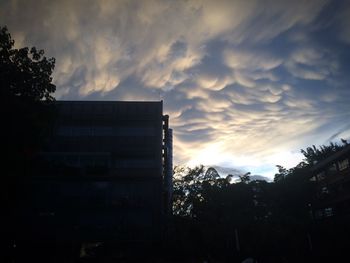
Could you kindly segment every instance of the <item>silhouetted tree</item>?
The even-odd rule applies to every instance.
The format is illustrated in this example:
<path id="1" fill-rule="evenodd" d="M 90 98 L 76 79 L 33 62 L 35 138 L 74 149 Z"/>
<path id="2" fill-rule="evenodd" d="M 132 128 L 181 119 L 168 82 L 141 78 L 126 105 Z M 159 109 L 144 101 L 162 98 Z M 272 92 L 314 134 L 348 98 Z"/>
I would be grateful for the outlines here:
<path id="1" fill-rule="evenodd" d="M 274 182 L 278 182 L 283 180 L 284 179 L 285 179 L 288 174 L 288 170 L 282 166 L 280 165 L 276 165 L 276 166 L 278 169 L 278 173 L 275 174 L 274 178 Z"/>
<path id="2" fill-rule="evenodd" d="M 1 88 L 0 93 L 1 97 L 0 112 L 3 124 L 2 126 L 3 140 L 2 149 L 5 153 L 4 164 L 2 168 L 10 174 L 18 173 L 19 168 L 25 166 L 23 162 L 28 162 L 28 159 L 39 146 L 43 139 L 44 132 L 48 131 L 48 124 L 52 118 L 53 111 L 51 106 L 54 99 L 51 94 L 55 91 L 55 86 L 52 82 L 52 74 L 55 63 L 55 58 L 45 58 L 43 50 L 38 50 L 34 47 L 31 48 L 25 47 L 18 49 L 14 47 L 14 42 L 6 26 L 0 28 L 0 78 Z"/>
<path id="3" fill-rule="evenodd" d="M 177 219 L 186 219 L 186 221 L 177 221 L 178 235 L 181 229 L 190 229 L 186 233 L 187 243 L 183 239 L 180 243 L 196 251 L 202 250 L 218 257 L 225 255 L 226 258 L 237 259 L 240 253 L 251 256 L 258 255 L 264 261 L 271 262 L 280 261 L 282 257 L 291 262 L 303 262 L 307 256 L 310 256 L 310 251 L 307 241 L 311 230 L 312 218 L 310 212 L 310 202 L 314 196 L 315 182 L 310 181 L 310 167 L 315 160 L 319 161 L 340 150 L 348 144 L 344 139 L 341 146 L 335 143 L 317 148 L 313 146 L 303 151 L 305 159 L 293 168 L 288 169 L 277 164 L 278 172 L 275 176 L 273 183 L 251 180 L 247 174 L 240 176 L 240 181 L 233 183 L 231 174 L 224 178 L 220 177 L 216 170 L 212 168 L 205 170 L 203 166 L 192 168 L 176 168 L 174 173 L 175 177 L 174 184 L 174 211 Z M 238 232 L 241 251 L 237 252 L 235 236 Z M 327 227 L 326 231 L 332 231 L 332 227 Z"/>
<path id="4" fill-rule="evenodd" d="M 237 183 L 231 183 L 231 176 L 222 179 L 214 168 L 208 168 L 206 171 L 203 166 L 193 168 L 184 168 L 176 167 L 174 173 L 174 212 L 176 216 L 180 216 L 189 220 L 195 232 L 190 232 L 202 236 L 200 244 L 192 244 L 194 247 L 198 245 L 208 248 L 212 254 L 221 255 L 226 255 L 224 250 L 228 248 L 232 250 L 234 242 L 233 238 L 235 229 L 246 231 L 254 221 L 255 214 L 254 205 L 254 194 L 252 190 L 252 184 L 247 180 Z"/>
<path id="5" fill-rule="evenodd" d="M 193 207 L 196 202 L 200 200 L 200 196 L 201 184 L 206 179 L 206 175 L 205 171 L 204 166 L 200 166 L 193 168 L 178 167 L 174 167 L 174 178 L 173 182 L 174 190 L 173 196 L 174 194 L 173 210 L 175 215 L 178 215 L 188 217 L 193 217 Z"/>
<path id="6" fill-rule="evenodd" d="M 303 154 L 305 158 L 304 160 L 307 164 L 312 165 L 326 158 L 345 147 L 348 143 L 345 139 L 341 139 L 342 144 L 340 145 L 336 143 L 330 142 L 330 144 L 328 145 L 322 145 L 317 148 L 314 144 L 312 147 L 307 147 L 306 150 L 302 149 L 301 148 L 301 153 Z"/>
<path id="7" fill-rule="evenodd" d="M 22 175 L 26 174 L 28 166 L 33 164 L 32 160 L 35 152 L 41 144 L 48 130 L 48 125 L 52 119 L 53 110 L 52 103 L 54 99 L 51 95 L 55 90 L 55 85 L 51 83 L 52 79 L 51 75 L 53 71 L 55 62 L 54 58 L 45 58 L 43 50 L 38 50 L 34 47 L 30 49 L 26 47 L 18 49 L 14 47 L 15 43 L 8 31 L 7 27 L 0 27 L 0 96 L 1 100 L 0 107 L 0 112 L 2 123 L 1 133 L 2 137 L 2 159 L 1 172 L 5 190 L 2 191 L 1 200 L 7 199 L 6 194 L 10 192 L 7 182 L 4 176 Z"/>
<path id="8" fill-rule="evenodd" d="M 52 58 L 47 59 L 44 55 L 44 50 L 37 50 L 34 46 L 30 49 L 26 47 L 18 49 L 14 48 L 14 41 L 8 31 L 7 27 L 0 27 L 0 75 L 2 87 L 1 92 L 1 96 L 20 98 L 23 100 L 34 101 L 46 100 L 47 101 L 53 101 L 54 99 L 51 95 L 55 90 L 55 85 L 51 83 L 52 79 L 51 75 L 53 71 L 56 59 Z"/>
<path id="9" fill-rule="evenodd" d="M 8 248 L 12 248 L 13 244 L 9 243 L 13 237 L 14 230 L 19 228 L 18 217 L 12 217 L 16 211 L 16 200 L 21 200 L 21 192 L 18 190 L 17 183 L 18 176 L 28 175 L 34 166 L 34 156 L 42 144 L 46 134 L 48 133 L 50 124 L 53 119 L 54 110 L 53 103 L 54 99 L 51 94 L 55 91 L 55 86 L 52 82 L 52 74 L 55 63 L 55 58 L 45 58 L 43 50 L 38 50 L 34 47 L 15 48 L 15 43 L 8 31 L 7 27 L 0 27 L 0 95 L 1 101 L 0 105 L 1 125 L 1 148 L 2 152 L 1 165 L 2 186 L 0 196 L 0 201 L 3 216 L 1 218 L 2 224 L 0 236 L 2 248 L 9 252 Z"/>
<path id="10" fill-rule="evenodd" d="M 249 183 L 250 179 L 249 174 L 250 176 L 250 172 L 246 173 L 244 175 L 240 175 L 239 177 L 241 182 L 246 184 Z"/>

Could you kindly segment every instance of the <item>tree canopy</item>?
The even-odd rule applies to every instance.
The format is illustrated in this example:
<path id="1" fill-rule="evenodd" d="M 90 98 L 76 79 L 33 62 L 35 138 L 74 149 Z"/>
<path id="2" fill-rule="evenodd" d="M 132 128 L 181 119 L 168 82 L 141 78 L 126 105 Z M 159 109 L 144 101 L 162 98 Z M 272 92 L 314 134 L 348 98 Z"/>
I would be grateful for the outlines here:
<path id="1" fill-rule="evenodd" d="M 44 50 L 39 50 L 34 47 L 30 48 L 26 47 L 19 48 L 15 48 L 15 42 L 12 38 L 6 26 L 0 27 L 0 78 L 1 88 L 0 92 L 1 96 L 0 112 L 3 122 L 2 134 L 6 139 L 3 143 L 3 148 L 6 153 L 4 160 L 5 168 L 13 173 L 18 167 L 22 167 L 26 158 L 36 151 L 44 138 L 44 134 L 48 131 L 48 125 L 52 119 L 53 110 L 52 103 L 55 99 L 52 95 L 55 91 L 56 87 L 52 82 L 52 75 L 55 64 L 55 59 L 44 57 Z"/>
<path id="2" fill-rule="evenodd" d="M 15 42 L 11 37 L 6 26 L 4 27 L 0 27 L 0 72 L 1 92 L 2 98 L 15 97 L 32 101 L 38 101 L 43 100 L 52 101 L 55 99 L 50 95 L 55 91 L 56 87 L 52 82 L 52 76 L 55 64 L 55 58 L 45 58 L 43 50 L 38 50 L 34 47 L 31 48 L 25 47 L 17 49 L 14 46 Z"/>
<path id="3" fill-rule="evenodd" d="M 239 176 L 240 180 L 233 183 L 229 174 L 226 178 L 221 177 L 214 168 L 206 169 L 202 166 L 192 168 L 176 167 L 174 171 L 174 211 L 176 232 L 175 236 L 182 236 L 181 242 L 177 242 L 179 250 L 185 251 L 187 246 L 192 248 L 192 253 L 202 250 L 212 253 L 218 257 L 228 257 L 241 254 L 258 255 L 268 258 L 272 255 L 279 257 L 286 256 L 292 258 L 296 250 L 301 251 L 306 255 L 310 250 L 310 245 L 306 242 L 310 235 L 316 235 L 312 228 L 311 204 L 317 189 L 314 181 L 310 180 L 311 173 L 310 168 L 315 161 L 319 161 L 344 148 L 348 142 L 342 139 L 342 144 L 332 143 L 318 147 L 312 146 L 300 151 L 304 154 L 305 159 L 293 168 L 287 169 L 283 166 L 277 165 L 278 170 L 272 183 L 263 181 L 250 180 L 249 173 Z M 295 258 L 290 262 L 300 262 L 301 256 L 297 259 Z M 237 251 L 237 240 L 239 235 L 239 243 L 240 251 Z"/>
<path id="4" fill-rule="evenodd" d="M 349 144 L 348 143 L 347 140 L 341 139 L 342 144 L 332 143 L 331 141 L 329 145 L 322 145 L 318 147 L 314 145 L 311 146 L 313 147 L 308 147 L 304 150 L 303 148 L 301 151 L 305 158 L 304 160 L 307 164 L 312 165 L 315 163 L 320 161 L 328 157 L 334 153 L 340 150 L 345 146 Z"/>

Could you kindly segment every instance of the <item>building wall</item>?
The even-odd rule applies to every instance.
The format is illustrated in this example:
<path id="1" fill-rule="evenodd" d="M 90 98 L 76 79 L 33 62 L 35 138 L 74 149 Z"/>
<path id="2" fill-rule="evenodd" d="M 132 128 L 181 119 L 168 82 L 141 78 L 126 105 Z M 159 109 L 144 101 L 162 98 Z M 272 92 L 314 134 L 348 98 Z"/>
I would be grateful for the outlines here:
<path id="1" fill-rule="evenodd" d="M 93 172 L 94 168 L 101 171 L 104 170 L 106 175 L 117 176 L 149 176 L 162 177 L 162 102 L 83 102 L 57 102 L 58 114 L 56 126 L 53 131 L 53 136 L 49 145 L 44 154 L 48 161 L 59 166 L 63 165 L 80 169 L 81 174 L 87 171 Z"/>
<path id="2" fill-rule="evenodd" d="M 22 226 L 20 232 L 25 233 L 25 229 L 40 229 L 43 236 L 49 234 L 53 236 L 70 237 L 67 233 L 73 233 L 79 239 L 95 240 L 111 239 L 122 242 L 155 242 L 160 241 L 163 229 L 165 208 L 163 199 L 165 190 L 164 179 L 167 159 L 162 155 L 166 146 L 165 134 L 168 128 L 168 123 L 164 124 L 162 109 L 162 102 L 107 102 L 85 101 L 57 101 L 56 125 L 52 128 L 52 135 L 40 155 L 43 162 L 35 177 L 25 179 L 18 184 L 18 192 L 23 192 L 16 218 L 32 219 L 17 223 Z"/>
<path id="3" fill-rule="evenodd" d="M 334 154 L 328 158 L 317 164 L 312 169 L 312 176 L 311 180 L 316 182 L 317 186 L 312 205 L 313 214 L 315 219 L 350 217 L 350 147 L 346 146 L 343 150 Z"/>

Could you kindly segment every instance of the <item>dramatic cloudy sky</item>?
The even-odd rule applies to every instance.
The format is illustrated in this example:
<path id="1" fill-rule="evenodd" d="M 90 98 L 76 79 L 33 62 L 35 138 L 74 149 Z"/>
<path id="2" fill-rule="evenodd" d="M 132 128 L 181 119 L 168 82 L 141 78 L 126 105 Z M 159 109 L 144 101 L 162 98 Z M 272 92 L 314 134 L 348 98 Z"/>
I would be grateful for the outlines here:
<path id="1" fill-rule="evenodd" d="M 7 25 L 18 46 L 35 46 L 44 50 L 47 56 L 56 58 L 54 81 L 57 86 L 56 98 L 72 100 L 164 100 L 164 112 L 169 114 L 175 135 L 175 164 L 213 164 L 244 169 L 253 173 L 273 177 L 276 163 L 291 167 L 301 160 L 300 149 L 313 144 L 317 145 L 350 137 L 350 2 L 337 0 L 292 0 L 197 1 L 149 0 L 138 1 L 92 0 L 32 0 L 0 0 L 0 25 Z"/>

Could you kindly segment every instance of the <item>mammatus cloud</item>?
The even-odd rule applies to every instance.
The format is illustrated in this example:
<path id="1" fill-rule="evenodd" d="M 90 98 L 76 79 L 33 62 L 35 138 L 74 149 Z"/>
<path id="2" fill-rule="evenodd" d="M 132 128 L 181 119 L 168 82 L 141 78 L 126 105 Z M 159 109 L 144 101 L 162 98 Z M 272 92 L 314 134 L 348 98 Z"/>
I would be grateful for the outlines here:
<path id="1" fill-rule="evenodd" d="M 346 5 L 342 10 L 337 17 L 339 22 L 339 35 L 340 39 L 348 44 L 350 43 L 350 24 L 349 20 L 350 12 L 350 6 L 348 5 Z"/>
<path id="2" fill-rule="evenodd" d="M 212 164 L 245 168 L 255 173 L 261 172 L 272 176 L 274 164 L 290 166 L 300 161 L 299 149 L 312 144 L 320 144 L 341 129 L 341 135 L 347 134 L 345 122 L 349 119 L 349 79 L 345 75 L 349 66 L 343 58 L 349 43 L 348 14 L 350 7 L 346 1 L 339 1 L 338 8 L 330 8 L 335 2 L 330 0 L 296 1 L 260 1 L 256 0 L 238 1 L 165 1 L 158 0 L 138 1 L 82 1 L 28 1 L 14 0 L 0 3 L 0 23 L 8 26 L 18 46 L 29 45 L 44 49 L 47 55 L 57 58 L 54 81 L 57 86 L 56 97 L 61 99 L 150 100 L 163 99 L 166 113 L 170 115 L 175 137 L 175 164 Z M 323 21 L 322 13 L 339 12 L 332 21 Z"/>
<path id="3" fill-rule="evenodd" d="M 310 80 L 323 80 L 327 78 L 331 75 L 336 73 L 338 68 L 338 64 L 336 60 L 330 51 L 326 50 L 317 49 L 313 47 L 304 47 L 297 49 L 291 54 L 289 59 L 285 62 L 285 66 L 289 73 L 295 77 Z"/>

